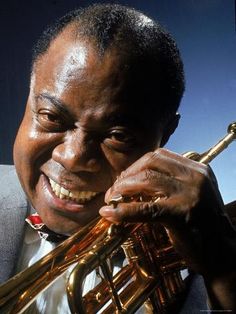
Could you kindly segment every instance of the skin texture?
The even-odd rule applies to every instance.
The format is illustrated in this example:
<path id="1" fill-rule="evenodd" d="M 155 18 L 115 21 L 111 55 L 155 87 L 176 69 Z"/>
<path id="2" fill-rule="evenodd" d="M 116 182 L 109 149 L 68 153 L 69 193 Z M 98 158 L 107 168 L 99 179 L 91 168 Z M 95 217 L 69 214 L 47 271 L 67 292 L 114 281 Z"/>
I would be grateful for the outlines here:
<path id="1" fill-rule="evenodd" d="M 167 140 L 177 125 L 179 116 L 175 115 L 165 125 L 161 125 L 158 119 L 146 105 L 139 102 L 148 85 L 148 76 L 144 76 L 144 80 L 138 80 L 143 85 L 129 84 L 133 73 L 127 73 L 127 57 L 114 49 L 108 51 L 102 56 L 98 56 L 94 43 L 81 38 L 76 38 L 71 28 L 67 27 L 53 42 L 47 52 L 36 62 L 32 76 L 30 92 L 24 117 L 17 136 L 14 148 L 14 160 L 21 183 L 30 201 L 48 227 L 58 233 L 71 234 L 99 214 L 113 222 L 159 221 L 167 227 L 175 247 L 186 259 L 191 267 L 204 276 L 212 308 L 236 310 L 235 299 L 236 290 L 235 283 L 236 240 L 235 231 L 224 213 L 222 201 L 213 176 L 207 167 L 161 148 L 158 148 L 163 139 Z M 49 178 L 66 189 L 72 191 L 90 191 L 99 193 L 92 200 L 83 204 L 72 200 L 60 199 L 54 194 L 49 183 Z M 115 209 L 111 206 L 105 206 L 104 197 L 107 204 L 114 197 L 124 195 L 129 196 L 143 194 L 143 202 L 121 203 Z M 156 203 L 150 202 L 147 198 L 161 196 Z M 158 98 L 154 100 L 158 107 Z"/>

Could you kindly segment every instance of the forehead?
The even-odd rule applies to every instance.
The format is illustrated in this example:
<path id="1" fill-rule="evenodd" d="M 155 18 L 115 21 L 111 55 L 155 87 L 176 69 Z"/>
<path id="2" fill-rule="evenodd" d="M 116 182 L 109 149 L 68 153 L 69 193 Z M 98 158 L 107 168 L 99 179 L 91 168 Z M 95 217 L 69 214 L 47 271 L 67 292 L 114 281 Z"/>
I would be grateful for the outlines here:
<path id="1" fill-rule="evenodd" d="M 77 83 L 77 85 L 85 85 L 92 81 L 93 81 L 93 85 L 97 81 L 99 75 L 99 82 L 101 83 L 113 77 L 118 74 L 118 62 L 113 60 L 118 58 L 114 53 L 107 53 L 101 58 L 96 51 L 96 46 L 90 41 L 84 39 L 76 38 L 76 35 L 70 30 L 65 30 L 54 40 L 52 42 L 48 49 L 36 62 L 34 68 L 34 77 L 37 81 L 37 86 L 40 85 L 55 84 L 55 92 L 60 93 L 66 89 L 69 83 Z"/>
<path id="2" fill-rule="evenodd" d="M 77 37 L 74 31 L 70 29 L 65 29 L 52 43 L 48 50 L 43 56 L 39 58 L 35 65 L 31 85 L 31 90 L 35 94 L 48 93 L 59 99 L 64 103 L 69 104 L 84 110 L 88 103 L 97 111 L 106 107 L 107 113 L 115 108 L 120 110 L 120 114 L 125 113 L 141 120 L 146 115 L 151 115 L 144 100 L 146 92 L 148 77 L 143 78 L 142 73 L 138 76 L 136 68 L 133 74 L 133 66 L 130 68 L 130 57 L 124 54 L 117 49 L 109 49 L 101 56 L 97 51 L 96 44 L 91 40 L 82 39 Z"/>

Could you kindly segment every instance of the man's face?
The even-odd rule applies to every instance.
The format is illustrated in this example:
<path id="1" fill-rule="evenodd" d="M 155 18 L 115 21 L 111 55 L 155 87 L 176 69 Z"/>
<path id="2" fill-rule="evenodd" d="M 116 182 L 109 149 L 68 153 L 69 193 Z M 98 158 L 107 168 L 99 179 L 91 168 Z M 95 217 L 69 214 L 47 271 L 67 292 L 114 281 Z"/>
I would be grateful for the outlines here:
<path id="1" fill-rule="evenodd" d="M 68 31 L 64 31 L 53 43 L 47 52 L 38 60 L 33 73 L 30 92 L 24 117 L 17 136 L 14 148 L 14 158 L 17 171 L 23 187 L 30 201 L 48 227 L 56 232 L 70 234 L 96 217 L 100 208 L 104 203 L 104 194 L 113 183 L 121 172 L 146 152 L 153 149 L 158 140 L 151 129 L 146 132 L 141 120 L 145 118 L 142 111 L 138 122 L 139 114 L 132 109 L 138 99 L 133 98 L 133 104 L 125 103 L 120 100 L 128 98 L 123 93 L 137 94 L 135 90 L 126 90 L 126 72 L 117 53 L 107 53 L 102 57 L 98 57 L 92 44 L 82 40 L 74 39 L 72 34 Z"/>

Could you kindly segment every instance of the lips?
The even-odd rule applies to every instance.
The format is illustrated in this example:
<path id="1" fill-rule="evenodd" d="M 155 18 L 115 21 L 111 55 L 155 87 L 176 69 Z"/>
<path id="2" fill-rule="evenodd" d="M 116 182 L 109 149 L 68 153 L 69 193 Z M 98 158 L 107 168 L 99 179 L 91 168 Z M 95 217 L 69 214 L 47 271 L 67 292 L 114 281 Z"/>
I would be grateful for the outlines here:
<path id="1" fill-rule="evenodd" d="M 88 191 L 72 191 L 68 190 L 61 186 L 50 178 L 49 177 L 49 182 L 53 192 L 57 197 L 61 199 L 70 200 L 75 202 L 79 204 L 84 204 L 90 201 L 94 198 L 99 194 L 98 192 Z"/>

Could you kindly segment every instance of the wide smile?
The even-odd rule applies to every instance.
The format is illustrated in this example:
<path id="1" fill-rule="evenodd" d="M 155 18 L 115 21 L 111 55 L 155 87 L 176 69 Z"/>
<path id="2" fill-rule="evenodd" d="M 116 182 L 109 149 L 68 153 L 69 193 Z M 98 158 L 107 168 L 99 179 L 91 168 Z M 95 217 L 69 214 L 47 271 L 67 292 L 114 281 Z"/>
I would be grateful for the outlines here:
<path id="1" fill-rule="evenodd" d="M 72 201 L 76 202 L 78 204 L 84 204 L 90 201 L 94 198 L 99 194 L 99 192 L 87 191 L 77 191 L 73 190 L 73 191 L 66 189 L 54 181 L 50 178 L 48 178 L 49 180 L 49 182 L 53 192 L 58 198 Z"/>

